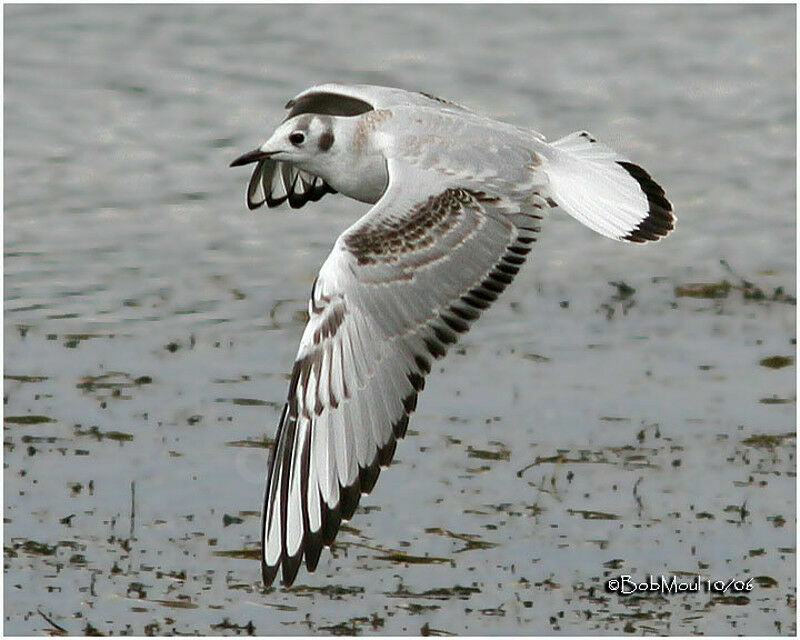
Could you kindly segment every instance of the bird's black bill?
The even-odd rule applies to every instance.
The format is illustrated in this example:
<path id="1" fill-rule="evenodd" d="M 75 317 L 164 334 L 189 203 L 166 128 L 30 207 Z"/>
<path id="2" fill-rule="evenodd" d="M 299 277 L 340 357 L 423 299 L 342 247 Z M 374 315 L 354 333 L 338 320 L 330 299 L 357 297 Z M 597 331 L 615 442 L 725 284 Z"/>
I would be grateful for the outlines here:
<path id="1" fill-rule="evenodd" d="M 274 154 L 276 152 L 264 152 L 259 149 L 254 150 L 246 153 L 234 160 L 228 167 L 236 167 L 254 163 L 257 162 Z"/>

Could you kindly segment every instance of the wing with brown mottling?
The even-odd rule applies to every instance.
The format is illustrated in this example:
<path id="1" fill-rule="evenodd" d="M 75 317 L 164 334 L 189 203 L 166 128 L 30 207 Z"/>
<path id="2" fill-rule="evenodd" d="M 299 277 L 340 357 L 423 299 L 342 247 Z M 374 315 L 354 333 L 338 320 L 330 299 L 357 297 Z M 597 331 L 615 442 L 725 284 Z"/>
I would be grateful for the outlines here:
<path id="1" fill-rule="evenodd" d="M 440 357 L 508 285 L 523 263 L 538 230 L 535 216 L 523 214 L 508 200 L 462 186 L 423 187 L 413 199 L 398 188 L 391 188 L 365 216 L 340 236 L 315 281 L 309 306 L 310 317 L 300 345 L 269 466 L 263 518 L 263 579 L 269 585 L 282 566 L 283 584 L 291 585 L 304 556 L 309 570 L 315 570 L 322 548 L 332 543 L 342 521 L 351 518 L 362 494 L 372 490 L 381 469 L 392 461 L 397 439 L 402 438 L 433 360 Z"/>

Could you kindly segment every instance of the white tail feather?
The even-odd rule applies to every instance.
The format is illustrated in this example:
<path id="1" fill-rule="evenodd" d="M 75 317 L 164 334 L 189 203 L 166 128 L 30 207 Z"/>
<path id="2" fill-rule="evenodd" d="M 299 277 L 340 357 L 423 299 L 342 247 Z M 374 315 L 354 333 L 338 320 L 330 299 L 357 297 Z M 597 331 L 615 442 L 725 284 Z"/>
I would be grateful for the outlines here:
<path id="1" fill-rule="evenodd" d="M 598 142 L 586 131 L 573 133 L 550 144 L 551 151 L 547 156 L 547 172 L 549 179 L 549 196 L 566 212 L 591 229 L 611 239 L 638 242 L 660 239 L 674 228 L 675 217 L 672 212 L 672 206 L 664 196 L 664 190 L 640 167 L 630 162 L 610 148 Z"/>

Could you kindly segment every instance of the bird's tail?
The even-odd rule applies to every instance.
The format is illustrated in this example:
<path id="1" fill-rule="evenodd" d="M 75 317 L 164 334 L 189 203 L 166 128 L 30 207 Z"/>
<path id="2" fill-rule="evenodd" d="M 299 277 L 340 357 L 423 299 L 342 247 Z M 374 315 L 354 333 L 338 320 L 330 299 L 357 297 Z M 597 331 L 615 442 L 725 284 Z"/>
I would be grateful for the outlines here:
<path id="1" fill-rule="evenodd" d="M 587 131 L 573 133 L 550 144 L 546 156 L 550 198 L 566 212 L 593 230 L 611 239 L 634 242 L 656 241 L 665 236 L 674 228 L 676 219 L 670 202 L 665 198 L 664 191 L 643 168 L 630 162 L 610 148 L 596 141 Z"/>

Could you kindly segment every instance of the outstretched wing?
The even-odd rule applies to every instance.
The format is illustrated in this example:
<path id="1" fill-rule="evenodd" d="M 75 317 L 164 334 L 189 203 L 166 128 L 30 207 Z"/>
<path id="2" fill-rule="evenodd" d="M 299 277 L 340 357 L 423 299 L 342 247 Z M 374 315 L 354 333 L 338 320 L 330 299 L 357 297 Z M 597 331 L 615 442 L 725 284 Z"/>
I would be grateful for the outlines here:
<path id="1" fill-rule="evenodd" d="M 291 164 L 267 158 L 258 161 L 250 180 L 247 191 L 247 205 L 250 210 L 256 209 L 266 203 L 269 208 L 277 207 L 287 201 L 292 208 L 299 208 L 310 201 L 317 201 L 327 193 L 337 193 L 325 181 L 318 177 L 301 170 Z"/>
<path id="2" fill-rule="evenodd" d="M 401 89 L 374 85 L 349 85 L 329 83 L 306 89 L 287 103 L 285 107 L 289 112 L 287 119 L 303 113 L 313 113 L 343 116 L 359 115 L 369 111 L 403 105 L 434 107 L 441 110 L 454 111 L 465 114 L 472 112 L 465 107 L 424 92 L 412 92 Z"/>
<path id="3" fill-rule="evenodd" d="M 310 318 L 301 341 L 269 466 L 263 518 L 262 578 L 268 586 L 282 566 L 283 584 L 291 586 L 304 555 L 308 569 L 314 571 L 323 547 L 332 543 L 342 520 L 351 518 L 362 494 L 372 490 L 381 469 L 392 461 L 397 439 L 402 438 L 433 359 L 444 357 L 448 348 L 513 279 L 536 237 L 538 216 L 521 212 L 517 206 L 502 197 L 456 185 L 426 185 L 421 176 L 412 198 L 396 185 L 391 185 L 380 201 L 362 218 L 340 236 L 315 281 L 309 305 Z"/>
<path id="4" fill-rule="evenodd" d="M 289 112 L 284 121 L 304 113 L 340 116 L 356 116 L 372 110 L 401 105 L 435 106 L 439 109 L 469 113 L 465 108 L 429 94 L 405 91 L 400 89 L 368 85 L 323 84 L 307 89 L 288 102 L 285 107 Z M 328 193 L 337 193 L 319 177 L 300 170 L 288 163 L 265 158 L 258 162 L 251 177 L 247 192 L 247 206 L 252 210 L 266 204 L 270 209 L 286 202 L 293 208 L 300 208 L 308 202 L 318 200 Z"/>

